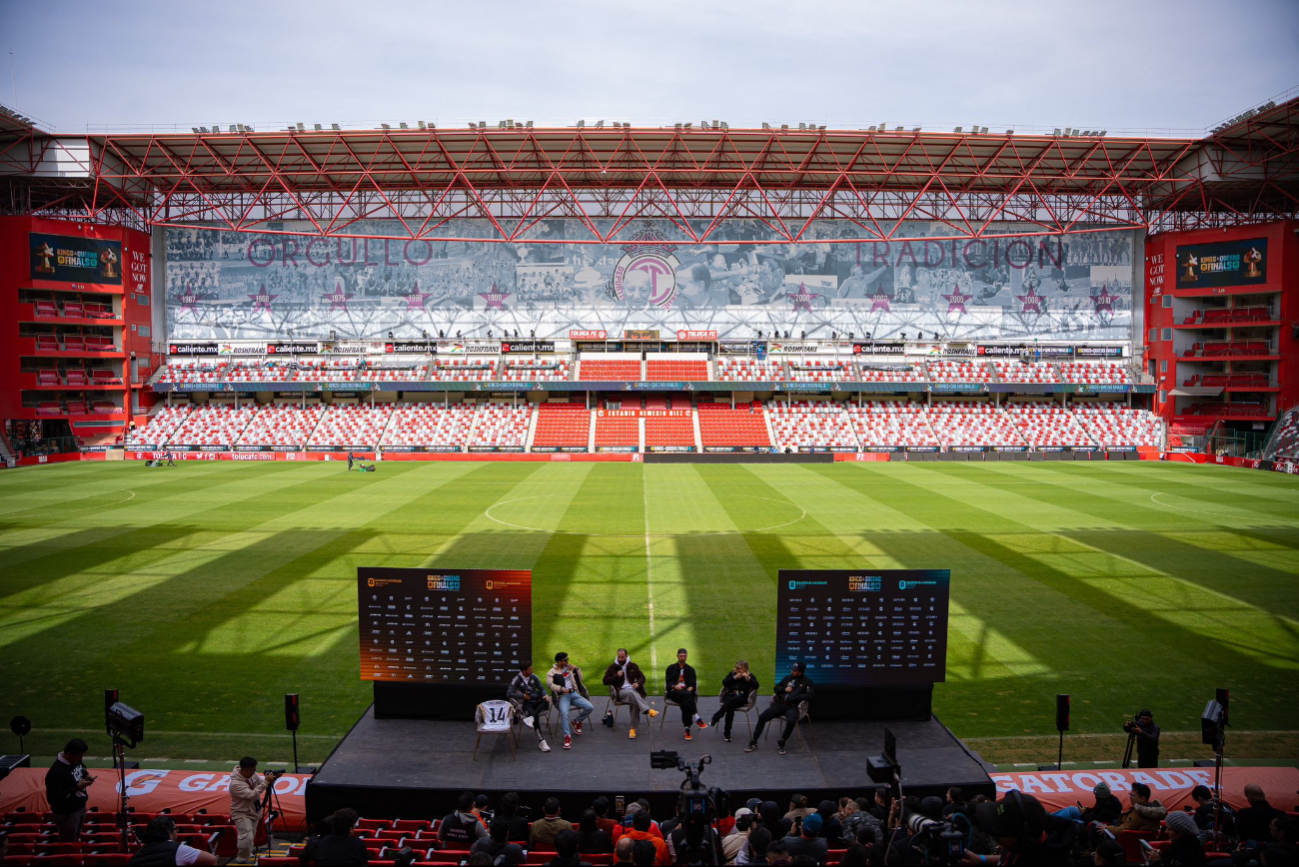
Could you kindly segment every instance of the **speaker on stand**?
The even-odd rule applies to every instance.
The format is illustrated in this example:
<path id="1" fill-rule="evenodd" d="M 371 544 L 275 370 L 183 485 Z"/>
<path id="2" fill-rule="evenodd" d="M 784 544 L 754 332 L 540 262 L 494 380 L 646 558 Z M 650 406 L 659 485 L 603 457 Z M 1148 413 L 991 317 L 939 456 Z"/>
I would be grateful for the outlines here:
<path id="1" fill-rule="evenodd" d="M 303 767 L 299 765 L 296 738 L 296 733 L 300 725 L 300 705 L 299 694 L 285 694 L 285 721 L 286 729 L 292 733 L 293 739 L 293 763 L 295 773 L 315 774 L 316 767 Z"/>
<path id="2" fill-rule="evenodd" d="M 1055 766 L 1045 765 L 1039 766 L 1038 770 L 1062 770 L 1063 744 L 1063 734 L 1070 728 L 1070 714 L 1071 694 L 1056 694 L 1056 727 L 1059 733 L 1059 748 L 1057 764 Z"/>

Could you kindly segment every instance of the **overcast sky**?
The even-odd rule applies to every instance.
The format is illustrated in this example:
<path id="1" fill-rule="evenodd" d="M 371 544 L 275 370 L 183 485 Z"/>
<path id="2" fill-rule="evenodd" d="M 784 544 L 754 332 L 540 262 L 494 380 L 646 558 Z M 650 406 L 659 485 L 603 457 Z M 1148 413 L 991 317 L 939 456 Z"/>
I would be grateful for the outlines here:
<path id="1" fill-rule="evenodd" d="M 852 129 L 885 122 L 937 129 L 978 124 L 995 129 L 1070 126 L 1084 129 L 1197 131 L 1299 84 L 1299 1 L 1218 2 L 1150 0 L 1050 1 L 931 0 L 833 2 L 682 0 L 529 0 L 464 0 L 458 3 L 313 0 L 309 2 L 0 0 L 0 40 L 15 73 L 0 85 L 0 100 L 64 133 L 137 124 L 180 126 L 244 123 L 268 128 L 294 121 L 359 125 L 424 119 L 446 125 L 510 118 L 567 125 L 579 118 L 661 123 L 721 119 L 734 126 L 809 121 Z"/>

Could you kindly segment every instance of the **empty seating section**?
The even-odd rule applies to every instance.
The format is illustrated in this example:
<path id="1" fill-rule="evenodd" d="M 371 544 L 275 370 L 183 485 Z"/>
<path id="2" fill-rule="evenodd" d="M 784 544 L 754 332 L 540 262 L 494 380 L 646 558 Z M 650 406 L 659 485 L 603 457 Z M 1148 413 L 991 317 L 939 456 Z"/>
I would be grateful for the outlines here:
<path id="1" fill-rule="evenodd" d="M 231 406 L 206 405 L 197 407 L 187 416 L 168 441 L 168 444 L 191 446 L 232 446 L 254 416 L 255 407 L 244 403 L 236 410 Z"/>
<path id="2" fill-rule="evenodd" d="M 228 381 L 227 371 L 229 366 L 228 362 L 194 359 L 170 361 L 163 369 L 157 381 L 161 383 L 186 384 L 202 384 Z"/>
<path id="3" fill-rule="evenodd" d="M 410 382 L 424 380 L 427 367 L 421 363 L 373 365 L 363 360 L 349 359 L 326 359 L 298 362 L 298 368 L 293 378 L 295 381 L 312 382 L 322 381 L 337 382 Z"/>
<path id="4" fill-rule="evenodd" d="M 789 362 L 789 376 L 791 381 L 804 382 L 830 382 L 843 381 L 851 378 L 853 365 L 849 361 L 814 359 L 796 359 Z"/>
<path id="5" fill-rule="evenodd" d="M 496 357 L 480 357 L 435 359 L 430 369 L 430 379 L 436 381 L 455 381 L 462 382 L 485 381 L 498 379 L 497 371 L 498 361 Z"/>
<path id="6" fill-rule="evenodd" d="M 943 383 L 985 382 L 990 379 L 986 364 L 982 362 L 950 361 L 930 361 L 927 365 L 928 376 L 931 382 Z"/>
<path id="7" fill-rule="evenodd" d="M 1083 448 L 1097 445 L 1069 410 L 1057 405 L 1035 404 L 1012 404 L 1006 408 L 1007 415 L 1031 448 L 1058 447 L 1068 447 Z"/>
<path id="8" fill-rule="evenodd" d="M 40 334 L 35 337 L 36 343 L 36 348 L 40 351 L 55 352 L 61 349 L 59 340 L 57 336 L 52 334 Z"/>
<path id="9" fill-rule="evenodd" d="M 1252 373 L 1216 374 L 1195 374 L 1183 381 L 1183 385 L 1188 386 L 1220 387 L 1225 388 L 1247 390 L 1254 388 L 1270 388 L 1272 384 L 1267 373 L 1259 372 Z"/>
<path id="10" fill-rule="evenodd" d="M 640 429 L 639 418 L 634 415 L 615 415 L 608 410 L 596 413 L 595 421 L 594 444 L 597 448 L 601 446 L 638 446 L 640 441 Z"/>
<path id="11" fill-rule="evenodd" d="M 538 415 L 533 443 L 533 447 L 587 447 L 589 440 L 591 412 L 581 403 L 542 403 L 538 409 Z"/>
<path id="12" fill-rule="evenodd" d="M 1265 305 L 1257 305 L 1232 308 L 1213 308 L 1193 311 L 1191 315 L 1179 324 L 1185 325 L 1210 324 L 1222 324 L 1238 322 L 1264 322 L 1272 319 L 1271 309 Z"/>
<path id="13" fill-rule="evenodd" d="M 65 372 L 65 381 L 68 386 L 84 386 L 90 384 L 93 377 L 95 384 L 110 384 L 117 380 L 110 371 L 93 370 L 88 378 L 86 369 L 77 367 L 68 367 Z"/>
<path id="14" fill-rule="evenodd" d="M 281 361 L 238 360 L 230 363 L 221 373 L 224 379 L 233 382 L 289 382 L 295 379 L 298 368 L 297 362 Z"/>
<path id="15" fill-rule="evenodd" d="M 788 402 L 773 400 L 768 403 L 766 408 L 775 446 L 781 450 L 788 448 L 834 448 L 856 450 L 857 443 L 850 420 L 839 404 L 828 401 L 794 401 Z"/>
<path id="16" fill-rule="evenodd" d="M 859 364 L 857 378 L 864 382 L 924 382 L 924 372 L 908 365 L 865 364 Z"/>
<path id="17" fill-rule="evenodd" d="M 233 382 L 407 382 L 424 380 L 427 366 L 419 363 L 373 365 L 358 359 L 328 359 L 305 361 L 260 360 L 218 361 L 203 359 L 182 359 L 169 362 L 163 369 L 158 382 L 180 384 L 199 384 Z"/>
<path id="18" fill-rule="evenodd" d="M 569 377 L 569 366 L 567 360 L 551 359 L 510 359 L 505 360 L 504 381 L 566 381 Z"/>
<path id="19" fill-rule="evenodd" d="M 372 450 L 378 442 L 392 412 L 390 404 L 376 404 L 373 408 L 367 404 L 333 404 L 320 419 L 307 442 L 307 447 L 357 447 Z"/>
<path id="20" fill-rule="evenodd" d="M 273 404 L 259 407 L 237 442 L 235 446 L 267 446 L 302 447 L 326 411 L 326 407 L 318 404 L 303 408 L 295 404 Z"/>
<path id="21" fill-rule="evenodd" d="M 1063 382 L 1075 384 L 1130 384 L 1131 380 L 1126 365 L 1101 362 L 1061 362 L 1059 366 Z"/>
<path id="22" fill-rule="evenodd" d="M 391 416 L 380 442 L 380 447 L 399 446 L 403 447 L 436 445 L 451 446 L 463 446 L 468 442 L 472 419 L 469 404 L 448 404 L 436 403 L 397 404 L 391 411 Z"/>
<path id="23" fill-rule="evenodd" d="M 698 409 L 701 443 L 704 448 L 715 447 L 770 447 L 771 443 L 761 403 L 755 400 L 752 404 L 737 404 L 734 410 L 727 404 L 699 403 Z"/>
<path id="24" fill-rule="evenodd" d="M 703 354 L 697 358 L 648 359 L 646 363 L 646 379 L 653 381 L 710 381 L 708 360 Z"/>
<path id="25" fill-rule="evenodd" d="M 854 433 L 863 448 L 903 447 L 920 448 L 935 448 L 942 445 L 929 423 L 925 407 L 921 404 L 904 401 L 880 401 L 866 403 L 861 406 L 847 403 L 845 409 Z"/>
<path id="26" fill-rule="evenodd" d="M 53 300 L 38 299 L 34 301 L 34 309 L 35 315 L 42 317 L 59 317 L 59 309 Z"/>
<path id="27" fill-rule="evenodd" d="M 673 446 L 680 447 L 696 445 L 692 414 L 660 416 L 646 416 L 645 421 L 645 444 L 647 448 L 656 446 L 661 447 Z"/>
<path id="28" fill-rule="evenodd" d="M 515 406 L 502 403 L 476 404 L 473 422 L 468 445 L 484 447 L 521 448 L 526 444 L 532 406 L 526 403 Z"/>
<path id="29" fill-rule="evenodd" d="M 784 377 L 782 367 L 779 362 L 746 358 L 722 358 L 717 361 L 717 381 L 766 382 L 782 381 Z"/>
<path id="30" fill-rule="evenodd" d="M 43 387 L 50 386 L 59 386 L 61 382 L 57 369 L 42 369 L 37 371 L 37 381 L 38 385 Z"/>
<path id="31" fill-rule="evenodd" d="M 112 352 L 116 350 L 114 340 L 111 336 L 92 334 L 85 334 L 84 339 L 85 351 L 100 352 Z"/>
<path id="32" fill-rule="evenodd" d="M 1150 411 L 1119 406 L 1079 404 L 1073 410 L 1075 418 L 1097 444 L 1107 447 L 1130 446 L 1163 447 L 1163 426 L 1159 417 Z"/>
<path id="33" fill-rule="evenodd" d="M 579 379 L 585 381 L 638 381 L 642 380 L 641 371 L 641 362 L 637 360 L 620 359 L 614 360 L 595 358 L 589 358 L 584 356 L 580 359 L 578 369 Z"/>
<path id="34" fill-rule="evenodd" d="M 1054 364 L 1042 362 L 1027 363 L 1015 360 L 997 360 L 992 362 L 998 381 L 1009 383 L 1024 383 L 1033 384 L 1056 383 L 1061 381 Z"/>
<path id="35" fill-rule="evenodd" d="M 1265 340 L 1244 341 L 1207 341 L 1202 344 L 1198 342 L 1194 344 L 1183 353 L 1184 357 L 1262 356 L 1272 355 L 1271 345 Z"/>
<path id="36" fill-rule="evenodd" d="M 944 448 L 973 446 L 1009 447 L 1026 445 L 1024 439 L 1004 411 L 989 403 L 936 402 L 927 410 L 930 423 Z"/>
<path id="37" fill-rule="evenodd" d="M 164 444 L 168 441 L 190 412 L 190 407 L 165 407 L 152 417 L 144 427 L 138 428 L 132 433 L 128 434 L 125 441 L 129 448 L 152 447 Z"/>
<path id="38" fill-rule="evenodd" d="M 112 302 L 103 302 L 85 301 L 78 296 L 58 299 L 38 298 L 32 300 L 35 316 L 49 318 L 105 319 L 114 317 Z"/>

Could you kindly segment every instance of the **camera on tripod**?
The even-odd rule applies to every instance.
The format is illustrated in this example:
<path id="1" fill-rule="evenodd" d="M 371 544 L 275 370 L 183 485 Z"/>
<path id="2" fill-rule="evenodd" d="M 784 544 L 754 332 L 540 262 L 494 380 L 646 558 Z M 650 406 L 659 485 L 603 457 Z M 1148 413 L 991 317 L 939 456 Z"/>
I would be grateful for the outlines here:
<path id="1" fill-rule="evenodd" d="M 676 751 L 653 751 L 651 755 L 651 767 L 655 769 L 676 769 L 685 773 L 686 779 L 681 783 L 678 811 L 685 836 L 684 845 L 678 849 L 679 863 L 704 867 L 716 867 L 722 863 L 719 839 L 716 834 L 710 834 L 711 826 L 720 816 L 729 813 L 729 792 L 715 787 L 704 787 L 700 778 L 703 768 L 711 763 L 711 756 L 705 754 L 696 763 L 683 760 Z"/>
<path id="2" fill-rule="evenodd" d="M 907 830 L 911 837 L 911 847 L 924 855 L 924 863 L 932 865 L 952 865 L 960 863 L 964 854 L 969 828 L 962 830 L 954 820 L 936 819 L 924 813 L 927 806 L 922 803 L 922 811 L 911 814 L 907 821 Z M 941 801 L 937 808 L 941 817 Z"/>

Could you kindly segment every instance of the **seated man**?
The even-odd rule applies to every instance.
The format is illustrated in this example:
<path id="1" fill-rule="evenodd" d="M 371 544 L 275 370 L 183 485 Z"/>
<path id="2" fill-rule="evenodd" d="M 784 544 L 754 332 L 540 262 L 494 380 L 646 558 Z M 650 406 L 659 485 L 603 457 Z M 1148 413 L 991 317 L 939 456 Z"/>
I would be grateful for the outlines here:
<path id="1" fill-rule="evenodd" d="M 708 724 L 702 720 L 697 711 L 697 676 L 694 668 L 687 664 L 687 650 L 682 648 L 677 651 L 677 662 L 667 668 L 665 676 L 665 701 L 672 701 L 680 706 L 686 740 L 692 740 L 691 724 L 692 720 L 700 729 L 707 728 Z"/>
<path id="2" fill-rule="evenodd" d="M 822 826 L 822 818 L 818 812 L 801 817 L 801 832 L 795 836 L 791 828 L 791 834 L 783 838 L 783 842 L 791 858 L 801 855 L 806 855 L 815 859 L 816 863 L 821 864 L 827 860 L 828 844 L 826 840 L 820 837 Z"/>
<path id="3" fill-rule="evenodd" d="M 1251 783 L 1245 786 L 1244 795 L 1250 806 L 1239 809 L 1236 816 L 1236 826 L 1237 836 L 1242 842 L 1249 841 L 1260 843 L 1271 840 L 1270 824 L 1273 818 L 1286 818 L 1285 813 L 1271 806 L 1268 802 L 1263 791 L 1259 785 Z"/>
<path id="4" fill-rule="evenodd" d="M 754 752 L 758 747 L 758 740 L 766 723 L 778 717 L 785 717 L 784 731 L 778 743 L 778 754 L 786 755 L 786 744 L 789 738 L 794 732 L 798 719 L 798 707 L 801 702 L 812 698 L 814 685 L 810 679 L 805 676 L 803 663 L 796 662 L 791 665 L 791 673 L 781 680 L 777 686 L 771 704 L 760 715 L 750 743 L 744 752 Z"/>
<path id="5" fill-rule="evenodd" d="M 516 704 L 524 724 L 534 729 L 538 737 L 539 749 L 549 753 L 550 749 L 541 732 L 539 714 L 547 708 L 550 698 L 538 677 L 534 673 L 531 661 L 524 661 L 507 688 L 507 699 Z"/>
<path id="6" fill-rule="evenodd" d="M 724 694 L 718 710 L 714 715 L 710 724 L 715 727 L 724 717 L 725 723 L 723 735 L 726 742 L 731 742 L 733 720 L 735 711 L 747 706 L 751 695 L 759 688 L 758 679 L 750 672 L 747 660 L 739 660 L 733 670 L 727 674 L 723 681 Z"/>
<path id="7" fill-rule="evenodd" d="M 1116 821 L 1123 812 L 1122 805 L 1118 798 L 1114 796 L 1106 783 L 1102 782 L 1093 787 L 1095 803 L 1092 807 L 1082 808 L 1075 806 L 1066 807 L 1056 811 L 1053 815 L 1084 823 L 1099 822 L 1103 824 L 1110 824 Z"/>
<path id="8" fill-rule="evenodd" d="M 572 739 L 571 734 L 575 732 L 579 736 L 583 734 L 583 723 L 593 711 L 594 707 L 589 700 L 589 693 L 583 681 L 580 668 L 572 665 L 566 652 L 561 651 L 555 654 L 555 664 L 548 673 L 548 678 L 552 691 L 557 697 L 557 705 L 564 734 L 563 749 L 571 749 Z M 581 709 L 577 719 L 570 723 L 569 716 L 570 708 L 575 706 Z"/>
<path id="9" fill-rule="evenodd" d="M 1168 813 L 1160 801 L 1151 799 L 1151 790 L 1148 785 L 1138 782 L 1133 782 L 1130 794 L 1130 808 L 1122 813 L 1116 823 L 1107 825 L 1098 821 L 1089 826 L 1088 839 L 1094 845 L 1101 837 L 1098 828 L 1104 828 L 1117 837 L 1121 832 L 1129 830 L 1141 832 L 1157 832 Z"/>
<path id="10" fill-rule="evenodd" d="M 1209 787 L 1202 785 L 1198 785 L 1193 788 L 1191 796 L 1197 805 L 1193 813 L 1193 817 L 1199 829 L 1203 831 L 1212 831 L 1216 820 L 1219 824 L 1219 831 L 1229 836 L 1235 836 L 1235 810 L 1223 801 L 1220 806 Z"/>
<path id="11" fill-rule="evenodd" d="M 646 679 L 638 665 L 629 659 L 628 651 L 621 647 L 617 652 L 615 661 L 606 670 L 602 682 L 616 690 L 616 702 L 629 706 L 631 715 L 629 738 L 634 740 L 637 736 L 636 729 L 639 724 L 640 714 L 644 711 L 651 719 L 659 713 L 649 705 L 645 688 Z"/>

